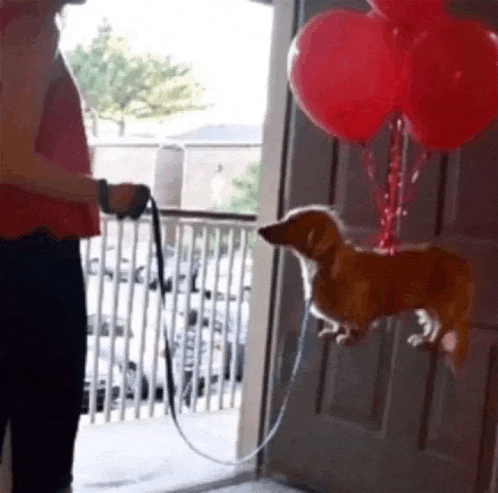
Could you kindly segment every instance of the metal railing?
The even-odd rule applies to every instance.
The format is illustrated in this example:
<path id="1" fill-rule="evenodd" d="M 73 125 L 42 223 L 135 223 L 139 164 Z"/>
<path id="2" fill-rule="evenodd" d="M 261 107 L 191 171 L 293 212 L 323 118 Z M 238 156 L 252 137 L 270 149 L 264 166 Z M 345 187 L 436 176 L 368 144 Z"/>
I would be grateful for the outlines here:
<path id="1" fill-rule="evenodd" d="M 249 314 L 252 273 L 252 247 L 256 216 L 175 210 L 161 210 L 161 223 L 165 269 L 166 301 L 163 307 L 160 293 L 151 212 L 147 211 L 138 221 L 125 220 L 119 221 L 111 216 L 101 215 L 101 236 L 81 241 L 82 262 L 87 294 L 88 344 L 83 412 L 89 422 L 137 419 L 144 413 L 149 417 L 167 414 L 167 393 L 165 377 L 164 332 L 166 328 L 173 353 L 176 389 L 175 399 L 178 412 L 223 409 L 240 405 L 241 382 L 243 377 L 245 344 Z"/>

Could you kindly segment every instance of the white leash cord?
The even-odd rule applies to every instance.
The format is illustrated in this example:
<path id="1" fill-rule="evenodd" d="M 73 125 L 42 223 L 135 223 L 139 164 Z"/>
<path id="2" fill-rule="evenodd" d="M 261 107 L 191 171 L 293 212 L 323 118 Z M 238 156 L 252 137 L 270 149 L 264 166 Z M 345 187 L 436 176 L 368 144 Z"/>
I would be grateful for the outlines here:
<path id="1" fill-rule="evenodd" d="M 253 459 L 274 437 L 282 423 L 285 413 L 290 395 L 293 388 L 302 358 L 311 302 L 307 300 L 300 328 L 296 355 L 293 367 L 282 404 L 277 418 L 267 436 L 257 448 L 245 456 L 235 461 L 221 460 L 213 457 L 203 452 L 193 445 L 183 431 L 178 422 L 174 402 L 174 390 L 173 369 L 171 353 L 168 338 L 167 330 L 164 331 L 165 340 L 166 372 L 166 379 L 168 391 L 168 399 L 171 415 L 175 426 L 178 432 L 190 449 L 202 457 L 218 464 L 230 466 L 240 465 Z M 164 266 L 164 261 L 161 246 L 162 245 L 159 220 L 159 214 L 155 200 L 151 196 L 154 233 L 155 238 L 156 252 L 158 263 L 158 275 L 163 305 L 165 305 Z"/>

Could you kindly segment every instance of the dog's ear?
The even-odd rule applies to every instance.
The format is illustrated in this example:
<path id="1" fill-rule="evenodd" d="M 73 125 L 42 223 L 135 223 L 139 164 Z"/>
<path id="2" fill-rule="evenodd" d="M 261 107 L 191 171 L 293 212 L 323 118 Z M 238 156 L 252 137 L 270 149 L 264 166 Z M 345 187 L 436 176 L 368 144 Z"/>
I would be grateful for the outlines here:
<path id="1" fill-rule="evenodd" d="M 265 240 L 274 245 L 279 246 L 287 246 L 311 259 L 319 259 L 327 252 L 337 247 L 337 243 L 341 241 L 339 231 L 332 215 L 327 212 L 317 209 L 311 208 L 297 211 L 297 212 L 292 211 L 286 218 L 281 221 L 259 229 L 258 232 Z"/>
<path id="2" fill-rule="evenodd" d="M 306 252 L 310 258 L 319 259 L 332 250 L 335 250 L 340 239 L 340 234 L 335 224 L 331 221 L 327 220 L 318 225 L 311 230 L 308 236 L 308 241 L 306 247 Z"/>

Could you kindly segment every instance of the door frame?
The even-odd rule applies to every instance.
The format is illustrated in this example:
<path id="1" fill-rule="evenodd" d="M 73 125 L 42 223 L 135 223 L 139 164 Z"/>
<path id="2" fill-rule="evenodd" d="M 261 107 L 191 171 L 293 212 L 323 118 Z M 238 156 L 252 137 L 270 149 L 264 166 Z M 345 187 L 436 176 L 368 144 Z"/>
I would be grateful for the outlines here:
<path id="1" fill-rule="evenodd" d="M 248 338 L 246 346 L 246 375 L 240 413 L 237 449 L 237 457 L 243 457 L 255 449 L 267 432 L 266 425 L 268 421 L 268 399 L 272 392 L 270 375 L 274 374 L 276 348 L 275 341 L 276 337 L 274 324 L 275 294 L 278 277 L 279 253 L 262 241 L 258 240 L 254 248 L 253 277 L 257 284 L 257 288 L 253 289 Z M 296 28 L 296 12 L 298 8 L 299 0 L 273 0 L 274 12 L 272 42 L 270 62 L 267 109 L 263 133 L 261 185 L 258 212 L 258 226 L 273 222 L 281 216 L 282 210 L 287 154 L 287 141 L 291 138 L 290 123 L 292 100 L 287 81 L 287 53 Z M 252 474 L 259 475 L 261 467 L 261 454 L 237 468 L 238 474 Z"/>
<path id="2" fill-rule="evenodd" d="M 362 0 L 321 0 L 311 3 L 300 0 L 273 0 L 274 18 L 270 67 L 268 99 L 262 151 L 263 168 L 261 178 L 258 225 L 274 222 L 291 208 L 313 203 L 327 204 L 332 200 L 334 173 L 341 171 L 331 169 L 338 148 L 337 141 L 315 126 L 297 107 L 289 90 L 287 78 L 287 55 L 291 42 L 303 20 L 332 7 L 365 8 L 366 2 Z M 301 279 L 297 262 L 288 252 L 283 252 L 258 239 L 254 251 L 253 278 L 257 283 L 257 288 L 253 289 L 249 336 L 246 347 L 247 363 L 246 380 L 242 399 L 237 448 L 238 458 L 248 454 L 266 437 L 280 407 L 287 382 L 287 375 L 283 377 L 291 363 L 284 361 L 284 355 L 292 354 L 303 306 L 295 300 L 303 300 Z M 256 458 L 238 467 L 237 472 L 241 474 L 254 473 L 259 475 L 265 472 L 263 453 Z M 315 332 L 317 321 L 311 319 L 308 330 Z M 308 162 L 313 162 L 313 175 L 306 166 Z M 290 288 L 288 279 L 297 281 Z"/>

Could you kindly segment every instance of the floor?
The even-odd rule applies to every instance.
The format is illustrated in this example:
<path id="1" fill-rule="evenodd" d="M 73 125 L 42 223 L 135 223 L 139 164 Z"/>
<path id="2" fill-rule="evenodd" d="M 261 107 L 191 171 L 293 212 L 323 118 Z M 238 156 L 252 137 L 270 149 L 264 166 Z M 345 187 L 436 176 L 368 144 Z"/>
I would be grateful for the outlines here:
<path id="1" fill-rule="evenodd" d="M 207 491 L 206 484 L 228 484 L 237 474 L 235 467 L 220 465 L 197 455 L 185 444 L 168 416 L 134 419 L 128 415 L 126 421 L 120 421 L 118 414 L 113 412 L 109 423 L 105 423 L 101 412 L 97 416 L 101 420 L 91 424 L 88 416 L 82 416 L 75 451 L 73 493 L 171 493 L 175 492 L 236 493 L 299 493 L 299 491 L 267 480 L 256 481 L 217 488 Z M 239 414 L 237 409 L 185 414 L 180 415 L 180 425 L 192 443 L 203 452 L 222 460 L 234 461 Z M 9 491 L 8 487 L 0 486 L 0 491 Z"/>
<path id="2" fill-rule="evenodd" d="M 300 493 L 300 491 L 295 489 L 290 488 L 267 480 L 261 480 L 261 481 L 242 484 L 234 486 L 230 486 L 225 488 L 214 490 L 207 493 Z"/>
<path id="3" fill-rule="evenodd" d="M 236 473 L 234 466 L 226 466 L 211 462 L 195 454 L 184 442 L 168 417 L 161 417 L 100 424 L 88 424 L 82 419 L 76 444 L 74 468 L 74 493 L 168 493 L 207 483 L 213 483 L 233 477 Z M 235 459 L 235 448 L 239 414 L 237 410 L 226 410 L 209 413 L 185 414 L 180 415 L 181 426 L 194 445 L 204 452 L 220 459 L 229 461 Z M 252 489 L 240 491 L 272 491 Z"/>
<path id="4" fill-rule="evenodd" d="M 185 444 L 168 417 L 144 418 L 119 422 L 114 414 L 116 421 L 109 423 L 90 424 L 88 419 L 82 418 L 76 444 L 73 493 L 168 493 L 188 489 L 195 492 L 199 485 L 229 480 L 236 475 L 235 467 L 219 465 L 197 455 Z M 179 418 L 182 428 L 193 444 L 204 452 L 223 460 L 234 460 L 239 416 L 238 409 L 220 411 L 183 414 Z M 299 493 L 298 491 L 266 480 L 214 489 L 211 493 Z"/>

